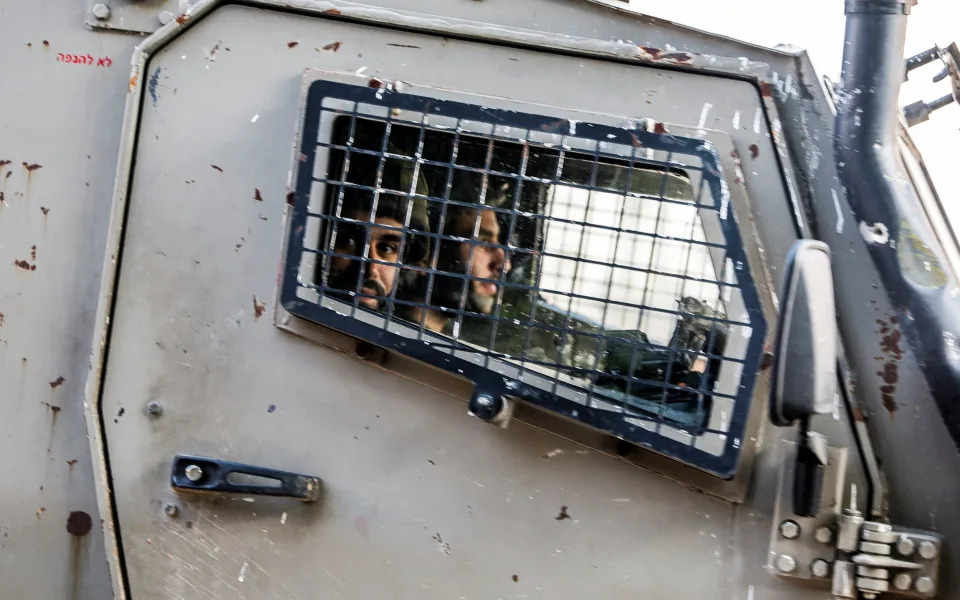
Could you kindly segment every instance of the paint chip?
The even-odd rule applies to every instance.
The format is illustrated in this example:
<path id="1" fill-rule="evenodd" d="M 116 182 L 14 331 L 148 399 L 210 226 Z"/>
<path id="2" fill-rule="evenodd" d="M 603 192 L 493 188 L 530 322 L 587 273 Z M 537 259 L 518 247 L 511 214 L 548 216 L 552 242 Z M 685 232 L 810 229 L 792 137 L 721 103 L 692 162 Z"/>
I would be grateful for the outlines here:
<path id="1" fill-rule="evenodd" d="M 254 294 L 253 299 L 255 318 L 258 320 L 264 313 L 266 309 L 265 303 L 258 300 Z"/>
<path id="2" fill-rule="evenodd" d="M 255 188 L 254 195 L 254 200 L 260 202 L 264 201 L 263 200 L 260 190 L 257 188 Z"/>
<path id="3" fill-rule="evenodd" d="M 285 524 L 287 519 L 287 512 L 283 512 L 280 520 L 281 525 Z"/>
<path id="4" fill-rule="evenodd" d="M 241 568 L 238 578 L 238 582 L 244 582 L 245 574 L 248 564 L 247 562 L 244 562 Z"/>
<path id="5" fill-rule="evenodd" d="M 256 123 L 259 118 L 259 114 L 257 113 L 252 117 L 250 122 L 252 123 Z"/>
<path id="6" fill-rule="evenodd" d="M 300 43 L 297 41 L 291 41 L 287 43 L 287 47 L 289 48 L 293 48 L 297 46 Z"/>
<path id="7" fill-rule="evenodd" d="M 213 164 L 211 164 L 211 167 L 221 173 L 223 173 L 224 172 L 222 168 L 220 166 Z"/>
<path id="8" fill-rule="evenodd" d="M 55 389 L 59 387 L 65 382 L 65 378 L 63 376 L 59 376 L 54 380 L 49 382 L 50 388 Z"/>

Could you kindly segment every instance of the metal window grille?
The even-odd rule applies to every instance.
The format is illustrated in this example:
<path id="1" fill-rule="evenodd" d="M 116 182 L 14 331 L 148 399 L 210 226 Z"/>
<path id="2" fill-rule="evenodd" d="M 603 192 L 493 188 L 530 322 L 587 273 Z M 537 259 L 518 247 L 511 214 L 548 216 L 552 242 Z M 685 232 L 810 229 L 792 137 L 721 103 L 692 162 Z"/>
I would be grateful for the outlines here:
<path id="1" fill-rule="evenodd" d="M 471 378 L 481 392 L 517 397 L 726 477 L 735 469 L 766 327 L 715 151 L 701 140 L 516 112 L 319 80 L 311 85 L 304 108 L 297 180 L 281 300 L 289 312 Z"/>

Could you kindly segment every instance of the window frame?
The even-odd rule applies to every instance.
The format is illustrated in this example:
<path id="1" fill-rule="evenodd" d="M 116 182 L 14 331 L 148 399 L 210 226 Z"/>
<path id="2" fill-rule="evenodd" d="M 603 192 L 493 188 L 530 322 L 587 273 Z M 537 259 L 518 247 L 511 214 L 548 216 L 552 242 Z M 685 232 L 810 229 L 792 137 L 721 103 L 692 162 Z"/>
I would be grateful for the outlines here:
<path id="1" fill-rule="evenodd" d="M 462 102 L 318 79 L 308 83 L 302 108 L 294 178 L 294 190 L 288 214 L 287 251 L 281 266 L 280 305 L 292 315 L 402 354 L 471 380 L 479 393 L 516 396 L 529 403 L 727 479 L 735 474 L 755 390 L 767 332 L 767 323 L 716 148 L 704 139 L 575 121 L 576 137 L 619 144 L 639 144 L 646 148 L 696 157 L 703 164 L 701 171 L 713 199 L 724 204 L 719 222 L 723 234 L 727 258 L 742 266 L 737 273 L 739 286 L 752 330 L 747 347 L 736 395 L 720 454 L 710 454 L 691 445 L 628 422 L 621 414 L 585 405 L 529 384 L 510 382 L 495 370 L 433 346 L 438 340 L 450 345 L 450 337 L 424 335 L 424 343 L 394 332 L 390 328 L 347 315 L 321 303 L 311 303 L 298 296 L 304 239 L 318 151 L 317 141 L 323 112 L 331 110 L 322 106 L 327 97 L 357 103 L 487 122 L 496 116 L 496 124 L 541 131 L 570 123 L 555 116 L 503 110 Z M 619 155 L 608 156 L 615 161 L 624 159 Z"/>

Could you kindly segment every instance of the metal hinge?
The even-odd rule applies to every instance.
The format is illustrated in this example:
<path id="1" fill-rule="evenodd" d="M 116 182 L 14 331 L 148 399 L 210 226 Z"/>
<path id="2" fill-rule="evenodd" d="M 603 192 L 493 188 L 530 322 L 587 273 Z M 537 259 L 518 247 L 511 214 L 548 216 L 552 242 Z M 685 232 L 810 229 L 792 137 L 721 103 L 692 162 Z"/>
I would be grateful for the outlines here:
<path id="1" fill-rule="evenodd" d="M 795 457 L 789 452 L 781 472 L 768 564 L 768 568 L 780 578 L 804 580 L 829 589 L 835 599 L 870 599 L 878 597 L 933 598 L 938 594 L 940 560 L 944 538 L 936 533 L 906 528 L 882 522 L 866 520 L 858 507 L 856 486 L 851 484 L 848 505 L 842 511 L 847 449 L 829 448 L 819 511 L 813 516 L 800 516 L 793 513 L 792 488 Z"/>

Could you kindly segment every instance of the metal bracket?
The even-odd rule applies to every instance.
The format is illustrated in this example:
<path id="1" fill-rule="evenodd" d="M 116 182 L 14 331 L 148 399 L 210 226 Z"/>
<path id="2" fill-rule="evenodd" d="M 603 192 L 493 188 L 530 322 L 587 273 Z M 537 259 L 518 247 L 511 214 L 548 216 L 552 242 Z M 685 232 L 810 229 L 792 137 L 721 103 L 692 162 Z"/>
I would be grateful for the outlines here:
<path id="1" fill-rule="evenodd" d="M 186 492 L 240 493 L 244 494 L 287 497 L 299 499 L 305 502 L 315 502 L 320 496 L 321 478 L 267 468 L 215 459 L 183 455 L 177 455 L 172 462 L 171 471 L 171 486 L 174 490 Z"/>
<path id="2" fill-rule="evenodd" d="M 782 465 L 767 568 L 780 577 L 808 581 L 830 591 L 835 599 L 875 598 L 881 594 L 906 598 L 934 598 L 938 592 L 938 575 L 944 537 L 935 533 L 904 528 L 880 522 L 865 520 L 857 505 L 856 487 L 851 485 L 850 504 L 841 511 L 847 450 L 843 448 L 829 448 L 821 500 L 821 510 L 813 517 L 804 517 L 792 513 L 792 489 L 795 452 L 788 453 Z"/>
<path id="3" fill-rule="evenodd" d="M 185 11 L 192 2 L 185 0 L 89 0 L 85 16 L 85 24 L 92 28 L 146 34 L 152 33 L 174 20 Z"/>

